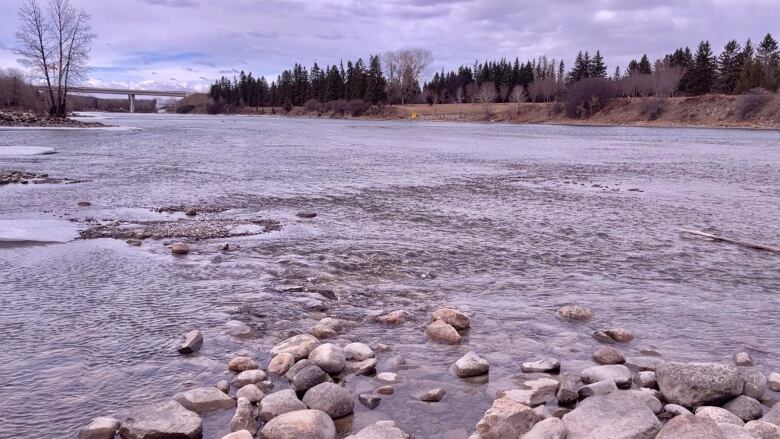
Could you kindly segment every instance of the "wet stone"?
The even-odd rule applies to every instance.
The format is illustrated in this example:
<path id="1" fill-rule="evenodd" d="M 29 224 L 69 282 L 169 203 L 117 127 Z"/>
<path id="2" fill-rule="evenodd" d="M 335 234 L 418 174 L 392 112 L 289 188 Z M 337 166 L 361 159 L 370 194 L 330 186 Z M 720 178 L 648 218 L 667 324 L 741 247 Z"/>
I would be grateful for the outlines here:
<path id="1" fill-rule="evenodd" d="M 375 354 L 373 350 L 367 345 L 363 343 L 356 342 L 347 344 L 344 348 L 347 360 L 362 361 L 366 360 L 370 358 L 374 358 Z"/>
<path id="2" fill-rule="evenodd" d="M 230 386 L 227 380 L 220 380 L 215 386 L 217 389 L 226 394 L 230 393 L 229 392 Z"/>
<path id="3" fill-rule="evenodd" d="M 185 408 L 176 401 L 167 401 L 129 410 L 120 428 L 120 436 L 124 439 L 170 438 L 193 439 L 200 439 L 202 435 L 202 420 L 197 414 Z"/>
<path id="4" fill-rule="evenodd" d="M 566 435 L 566 427 L 562 420 L 556 417 L 550 417 L 535 424 L 530 431 L 522 436 L 522 439 L 565 439 Z"/>
<path id="5" fill-rule="evenodd" d="M 619 390 L 618 389 L 613 379 L 608 379 L 581 387 L 578 392 L 580 398 L 586 398 L 596 396 L 605 395 Z"/>
<path id="6" fill-rule="evenodd" d="M 576 387 L 577 377 L 570 374 L 562 374 L 560 377 L 559 385 L 556 396 L 560 404 L 569 404 L 574 403 L 579 399 L 579 394 Z"/>
<path id="7" fill-rule="evenodd" d="M 429 337 L 437 341 L 449 344 L 459 344 L 461 341 L 461 336 L 454 327 L 440 320 L 437 320 L 427 326 L 424 333 Z"/>
<path id="8" fill-rule="evenodd" d="M 268 395 L 262 399 L 258 406 L 259 417 L 264 421 L 268 421 L 275 417 L 288 412 L 303 410 L 307 408 L 303 402 L 299 400 L 295 392 L 290 389 L 286 389 Z"/>
<path id="9" fill-rule="evenodd" d="M 656 357 L 644 356 L 641 357 L 626 357 L 624 364 L 627 368 L 628 367 L 633 370 L 642 371 L 655 371 L 657 367 L 665 363 L 665 361 Z"/>
<path id="10" fill-rule="evenodd" d="M 190 251 L 189 247 L 187 244 L 180 242 L 174 242 L 170 247 L 171 253 L 175 254 L 176 255 L 185 255 L 189 253 Z"/>
<path id="11" fill-rule="evenodd" d="M 228 369 L 234 372 L 240 372 L 255 369 L 259 369 L 259 365 L 253 360 L 247 357 L 242 356 L 238 356 L 230 360 L 228 364 Z"/>
<path id="12" fill-rule="evenodd" d="M 304 392 L 317 385 L 330 380 L 328 374 L 316 365 L 312 365 L 304 368 L 295 374 L 292 379 L 291 382 L 293 389 L 297 392 Z"/>
<path id="13" fill-rule="evenodd" d="M 649 371 L 642 371 L 636 373 L 633 378 L 633 382 L 637 387 L 644 388 L 657 388 L 657 384 L 655 372 Z"/>
<path id="14" fill-rule="evenodd" d="M 590 384 L 609 379 L 613 380 L 618 387 L 628 387 L 631 385 L 632 375 L 628 368 L 622 365 L 602 365 L 587 368 L 581 372 L 581 378 L 584 383 Z"/>
<path id="15" fill-rule="evenodd" d="M 625 438 L 652 439 L 661 428 L 661 424 L 653 412 L 642 400 L 627 392 L 617 391 L 604 395 L 591 397 L 583 401 L 573 410 L 562 418 L 567 428 L 567 439 Z"/>
<path id="16" fill-rule="evenodd" d="M 257 385 L 253 384 L 247 384 L 239 389 L 236 393 L 236 399 L 245 399 L 254 404 L 260 401 L 264 398 L 264 394 Z"/>
<path id="17" fill-rule="evenodd" d="M 365 375 L 373 372 L 376 368 L 378 361 L 376 358 L 372 358 L 362 361 L 346 361 L 345 366 L 341 373 L 344 375 L 350 374 L 361 375 Z"/>
<path id="18" fill-rule="evenodd" d="M 537 422 L 541 421 L 541 417 L 529 407 L 510 398 L 506 397 L 502 397 L 495 400 L 490 408 L 486 411 L 481 420 L 477 423 L 475 432 L 469 439 L 494 439 L 517 438 L 529 431 Z"/>
<path id="19" fill-rule="evenodd" d="M 319 340 L 315 337 L 309 334 L 301 334 L 285 340 L 273 347 L 270 351 L 272 355 L 278 355 L 285 352 L 293 355 L 296 361 L 308 357 L 312 350 L 320 344 Z"/>
<path id="20" fill-rule="evenodd" d="M 243 430 L 245 430 L 251 433 L 250 437 L 255 434 L 259 427 L 259 425 L 255 419 L 253 412 L 253 407 L 250 400 L 239 396 L 237 402 L 237 408 L 235 413 L 229 423 L 229 427 L 232 432 L 237 432 Z"/>
<path id="21" fill-rule="evenodd" d="M 379 421 L 357 432 L 356 434 L 348 436 L 344 439 L 410 439 L 409 435 L 397 427 L 394 421 Z"/>
<path id="22" fill-rule="evenodd" d="M 489 363 L 472 351 L 470 351 L 458 360 L 456 362 L 453 367 L 455 372 L 458 377 L 463 378 L 484 375 L 489 372 Z"/>
<path id="23" fill-rule="evenodd" d="M 561 308 L 557 311 L 558 315 L 566 319 L 576 321 L 583 321 L 591 319 L 593 316 L 592 310 L 584 306 L 576 305 L 568 305 Z"/>
<path id="24" fill-rule="evenodd" d="M 753 362 L 751 356 L 746 352 L 740 352 L 736 354 L 735 355 L 735 364 L 738 366 L 752 366 Z"/>
<path id="25" fill-rule="evenodd" d="M 261 434 L 264 439 L 336 439 L 336 429 L 334 424 L 330 417 L 324 412 L 317 410 L 301 410 L 292 412 L 285 413 L 274 418 L 266 424 L 262 429 Z"/>
<path id="26" fill-rule="evenodd" d="M 621 364 L 625 362 L 625 357 L 617 349 L 610 347 L 602 347 L 596 351 L 593 355 L 593 360 L 597 363 L 603 365 L 610 365 Z"/>
<path id="27" fill-rule="evenodd" d="M 252 369 L 241 372 L 232 380 L 232 385 L 237 388 L 242 388 L 250 384 L 255 384 L 264 381 L 267 377 L 266 373 L 261 370 L 257 369 Z"/>
<path id="28" fill-rule="evenodd" d="M 544 359 L 530 362 L 525 362 L 521 364 L 521 370 L 526 373 L 558 373 L 560 370 L 561 364 L 559 360 L 553 358 Z"/>
<path id="29" fill-rule="evenodd" d="M 214 387 L 204 387 L 189 390 L 176 394 L 174 399 L 186 409 L 202 415 L 217 411 L 231 408 L 235 406 L 235 401 L 227 395 Z"/>
<path id="30" fill-rule="evenodd" d="M 437 388 L 426 392 L 422 394 L 419 398 L 421 401 L 428 402 L 438 402 L 442 400 L 445 394 L 445 390 L 441 388 Z"/>
<path id="31" fill-rule="evenodd" d="M 779 392 L 780 392 L 780 373 L 770 373 L 767 380 L 767 384 L 768 388 L 774 391 Z"/>
<path id="32" fill-rule="evenodd" d="M 465 314 L 458 310 L 451 308 L 440 308 L 433 313 L 432 316 L 431 321 L 435 321 L 440 320 L 452 326 L 457 330 L 462 330 L 468 328 L 470 325 L 470 318 Z"/>
<path id="33" fill-rule="evenodd" d="M 738 373 L 743 382 L 743 395 L 756 399 L 761 399 L 766 391 L 768 381 L 764 374 L 758 370 L 750 368 L 739 368 Z"/>
<path id="34" fill-rule="evenodd" d="M 340 347 L 330 343 L 326 343 L 318 346 L 312 350 L 307 358 L 327 373 L 336 374 L 340 372 L 344 369 L 346 361 L 346 356 L 344 350 Z"/>
<path id="35" fill-rule="evenodd" d="M 558 381 L 548 378 L 542 378 L 528 381 L 523 383 L 523 388 L 519 389 L 514 389 L 499 393 L 500 397 L 507 397 L 526 405 L 533 407 L 547 402 L 555 398 L 556 391 L 559 385 Z"/>
<path id="36" fill-rule="evenodd" d="M 120 425 L 119 420 L 108 417 L 96 417 L 89 424 L 81 429 L 78 434 L 78 439 L 113 439 L 117 430 L 119 429 Z"/>
<path id="37" fill-rule="evenodd" d="M 338 385 L 333 383 L 325 382 L 313 387 L 307 391 L 302 400 L 305 405 L 309 408 L 323 411 L 332 418 L 340 418 L 353 412 L 354 405 L 350 392 Z"/>
<path id="38" fill-rule="evenodd" d="M 395 390 L 393 386 L 389 385 L 385 386 L 381 386 L 374 391 L 378 394 L 383 395 L 393 395 Z"/>
<path id="39" fill-rule="evenodd" d="M 201 347 L 203 343 L 203 337 L 201 331 L 197 330 L 193 330 L 188 332 L 183 335 L 182 340 L 178 348 L 178 352 L 182 354 L 190 354 L 198 351 Z"/>
<path id="40" fill-rule="evenodd" d="M 678 363 L 670 362 L 657 367 L 656 376 L 660 391 L 668 402 L 677 404 L 687 407 L 696 407 L 702 405 L 713 404 L 729 400 L 741 394 L 744 386 L 744 381 L 740 378 L 736 367 L 717 363 Z"/>
<path id="41" fill-rule="evenodd" d="M 267 369 L 269 374 L 280 375 L 284 374 L 295 364 L 295 360 L 294 356 L 290 353 L 282 353 L 277 355 L 270 361 Z"/>
<path id="42" fill-rule="evenodd" d="M 370 409 L 374 409 L 374 408 L 378 407 L 381 402 L 382 398 L 372 394 L 360 394 L 358 397 L 359 402 L 364 406 Z"/>

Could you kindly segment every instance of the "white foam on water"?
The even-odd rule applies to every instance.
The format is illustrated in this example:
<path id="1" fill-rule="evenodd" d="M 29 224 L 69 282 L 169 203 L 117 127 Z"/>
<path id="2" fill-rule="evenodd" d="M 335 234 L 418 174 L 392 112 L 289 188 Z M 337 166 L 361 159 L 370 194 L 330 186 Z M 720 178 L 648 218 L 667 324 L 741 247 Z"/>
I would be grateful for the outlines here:
<path id="1" fill-rule="evenodd" d="M 56 152 L 54 148 L 47 147 L 27 146 L 22 146 L 14 145 L 12 146 L 0 146 L 0 156 L 19 156 L 36 155 L 53 154 Z"/>
<path id="2" fill-rule="evenodd" d="M 46 219 L 16 219 L 12 220 L 0 220 L 0 241 L 5 242 L 19 242 L 62 243 L 74 240 L 78 235 L 78 231 L 75 225 L 67 221 Z"/>

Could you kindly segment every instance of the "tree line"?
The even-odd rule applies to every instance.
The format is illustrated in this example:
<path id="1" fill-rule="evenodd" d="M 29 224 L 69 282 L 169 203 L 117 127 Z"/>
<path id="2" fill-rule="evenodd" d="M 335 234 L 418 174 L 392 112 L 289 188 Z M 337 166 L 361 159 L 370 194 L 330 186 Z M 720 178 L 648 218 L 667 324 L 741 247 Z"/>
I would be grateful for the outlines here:
<path id="1" fill-rule="evenodd" d="M 618 96 L 652 96 L 699 95 L 709 93 L 741 94 L 759 88 L 775 93 L 780 85 L 780 54 L 777 41 L 768 33 L 755 48 L 749 39 L 742 45 L 735 40 L 730 40 L 716 57 L 708 41 L 702 41 L 693 53 L 689 47 L 681 47 L 652 63 L 646 54 L 630 62 L 624 69 L 617 66 L 610 77 L 605 59 L 598 49 L 592 56 L 589 51 L 579 52 L 568 71 L 563 60 L 549 59 L 545 55 L 528 61 L 502 59 L 459 66 L 456 70 L 436 72 L 430 81 L 420 83 L 420 76 L 431 61 L 431 52 L 419 49 L 405 50 L 370 56 L 367 64 L 362 59 L 321 67 L 316 63 L 309 69 L 297 63 L 272 81 L 243 72 L 231 79 L 223 77 L 211 85 L 209 95 L 214 101 L 237 106 L 269 106 L 282 107 L 305 106 L 306 102 L 359 101 L 371 104 L 437 103 L 551 101 L 562 99 L 574 85 L 584 80 L 591 84 L 608 80 L 610 89 Z"/>

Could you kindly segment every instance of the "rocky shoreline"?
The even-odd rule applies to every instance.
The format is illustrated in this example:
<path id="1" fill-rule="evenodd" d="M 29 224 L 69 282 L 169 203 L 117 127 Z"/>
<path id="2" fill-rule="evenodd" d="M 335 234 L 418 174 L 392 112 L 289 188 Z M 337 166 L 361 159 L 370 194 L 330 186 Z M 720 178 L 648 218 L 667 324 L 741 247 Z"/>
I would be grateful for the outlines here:
<path id="1" fill-rule="evenodd" d="M 472 431 L 442 436 L 451 439 L 701 439 L 780 439 L 780 406 L 766 391 L 780 391 L 780 373 L 763 374 L 745 351 L 738 353 L 727 363 L 677 363 L 647 349 L 638 357 L 625 357 L 618 347 L 632 342 L 635 336 L 624 328 L 604 328 L 591 334 L 604 345 L 592 354 L 593 365 L 576 374 L 562 372 L 560 358 L 517 358 L 518 370 L 523 372 L 523 382 L 511 389 L 500 391 Z M 203 435 L 202 416 L 228 411 L 233 411 L 224 439 L 337 439 L 411 439 L 392 419 L 378 421 L 354 432 L 350 420 L 357 403 L 372 411 L 381 405 L 384 398 L 406 397 L 433 405 L 447 399 L 446 389 L 424 385 L 414 386 L 415 394 L 399 395 L 397 385 L 409 379 L 400 370 L 406 359 L 386 343 L 351 340 L 349 332 L 358 325 L 375 325 L 388 329 L 411 322 L 407 311 L 397 310 L 360 322 L 325 316 L 308 331 L 282 340 L 270 350 L 270 360 L 264 368 L 253 355 L 235 354 L 225 366 L 234 378 L 176 394 L 171 400 L 132 409 L 119 419 L 101 417 L 93 420 L 80 431 L 79 439 L 113 439 L 117 433 L 122 439 L 175 438 L 200 439 Z M 466 331 L 479 331 L 479 322 L 457 309 L 445 307 L 434 311 L 422 330 L 430 343 L 459 346 Z M 484 385 L 489 381 L 490 364 L 476 351 L 465 349 L 461 358 L 445 368 L 465 384 Z M 583 326 L 593 318 L 593 312 L 585 306 L 571 305 L 560 308 L 554 317 Z M 181 355 L 193 355 L 207 342 L 198 329 L 184 334 L 177 348 Z M 361 391 L 354 395 L 344 387 L 346 382 L 357 382 Z"/>
<path id="2" fill-rule="evenodd" d="M 71 184 L 83 182 L 82 180 L 77 180 L 65 178 L 57 178 L 51 177 L 47 174 L 43 173 L 36 173 L 19 170 L 0 170 L 0 186 L 12 184 L 20 184 L 24 185 L 31 184 Z"/>
<path id="3" fill-rule="evenodd" d="M 107 125 L 96 122 L 84 122 L 68 118 L 58 118 L 24 112 L 10 112 L 0 111 L 0 127 L 27 127 L 50 128 L 91 128 L 106 127 Z"/>

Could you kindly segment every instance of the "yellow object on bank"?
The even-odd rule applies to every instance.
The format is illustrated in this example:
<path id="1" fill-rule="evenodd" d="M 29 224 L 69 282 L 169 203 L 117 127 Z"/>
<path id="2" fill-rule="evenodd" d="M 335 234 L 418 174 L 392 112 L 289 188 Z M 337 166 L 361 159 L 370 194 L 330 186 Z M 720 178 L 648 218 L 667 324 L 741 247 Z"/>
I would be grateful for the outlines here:
<path id="1" fill-rule="evenodd" d="M 410 116 L 410 117 L 412 120 L 416 120 L 417 118 L 417 114 L 416 112 L 412 112 Z"/>

